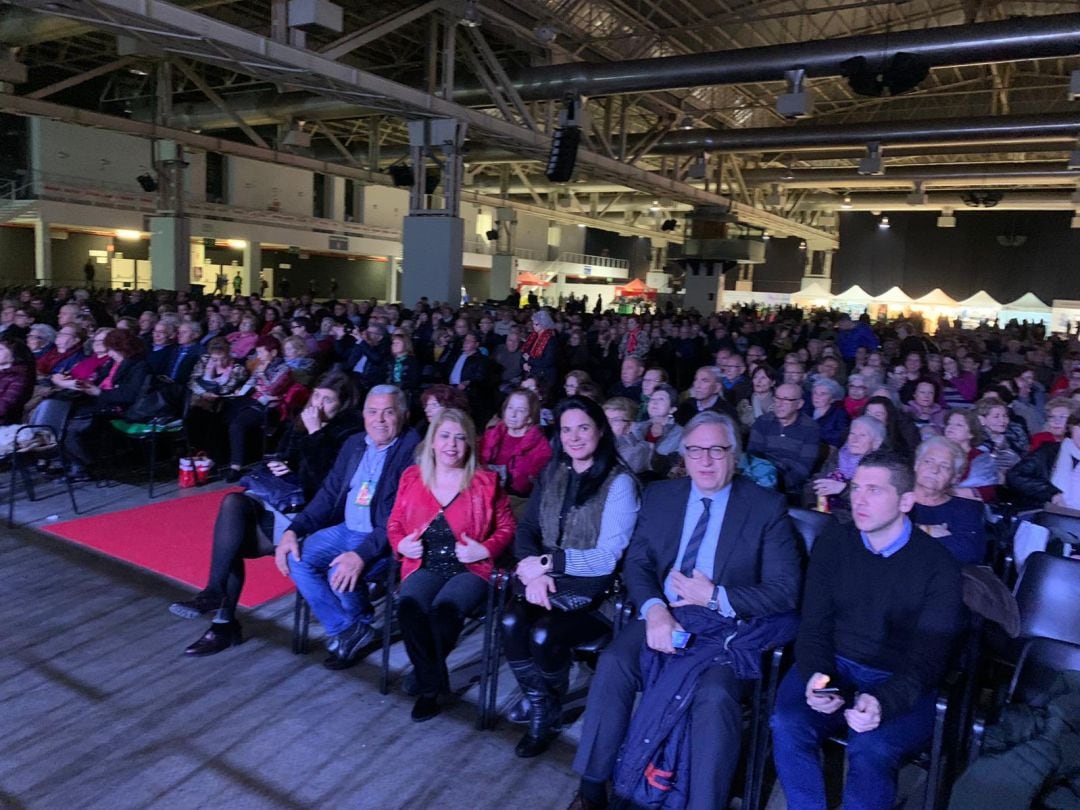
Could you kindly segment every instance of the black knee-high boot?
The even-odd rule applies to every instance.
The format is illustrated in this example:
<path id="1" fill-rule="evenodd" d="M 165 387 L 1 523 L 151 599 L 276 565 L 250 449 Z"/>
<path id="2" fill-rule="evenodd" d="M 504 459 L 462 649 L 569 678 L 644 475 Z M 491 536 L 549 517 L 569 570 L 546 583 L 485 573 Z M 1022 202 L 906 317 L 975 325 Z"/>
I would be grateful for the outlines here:
<path id="1" fill-rule="evenodd" d="M 528 758 L 538 756 L 548 749 L 561 730 L 562 700 L 566 692 L 568 681 L 569 665 L 555 673 L 542 672 L 532 660 L 508 662 L 512 671 L 530 705 L 529 728 L 514 750 L 517 757 Z"/>

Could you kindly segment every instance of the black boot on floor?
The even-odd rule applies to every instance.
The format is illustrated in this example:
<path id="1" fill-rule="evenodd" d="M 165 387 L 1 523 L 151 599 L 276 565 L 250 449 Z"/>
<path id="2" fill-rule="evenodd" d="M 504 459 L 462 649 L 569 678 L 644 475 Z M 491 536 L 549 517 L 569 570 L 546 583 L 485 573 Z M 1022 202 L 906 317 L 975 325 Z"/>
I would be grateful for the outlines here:
<path id="1" fill-rule="evenodd" d="M 532 661 L 510 661 L 510 667 L 530 704 L 529 729 L 515 747 L 515 755 L 521 758 L 533 758 L 545 752 L 561 731 L 561 694 L 554 693 L 549 686 L 552 680 L 539 670 Z"/>

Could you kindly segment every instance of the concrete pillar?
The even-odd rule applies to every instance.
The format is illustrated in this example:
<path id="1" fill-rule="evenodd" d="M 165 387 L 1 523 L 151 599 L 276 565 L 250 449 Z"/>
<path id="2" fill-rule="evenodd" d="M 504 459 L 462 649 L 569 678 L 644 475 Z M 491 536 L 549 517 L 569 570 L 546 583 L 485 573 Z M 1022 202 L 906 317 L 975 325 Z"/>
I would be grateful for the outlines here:
<path id="1" fill-rule="evenodd" d="M 514 267 L 515 257 L 510 254 L 497 253 L 492 258 L 492 266 L 490 276 L 490 286 L 488 297 L 497 300 L 505 299 L 514 285 L 515 277 Z"/>
<path id="2" fill-rule="evenodd" d="M 39 218 L 34 224 L 35 278 L 37 282 L 45 286 L 51 286 L 53 279 L 52 256 L 50 226 L 48 222 Z"/>
<path id="3" fill-rule="evenodd" d="M 151 242 L 150 247 L 151 275 L 151 286 L 156 289 L 177 290 L 188 290 L 191 263 L 190 258 L 190 221 L 185 217 L 150 217 Z M 214 281 L 210 278 L 207 289 L 212 291 Z"/>
<path id="4" fill-rule="evenodd" d="M 752 291 L 753 287 L 753 279 L 754 265 L 750 264 L 740 264 L 737 269 L 737 275 L 735 285 L 735 291 Z"/>
<path id="5" fill-rule="evenodd" d="M 683 308 L 688 309 L 695 309 L 703 314 L 710 314 L 719 310 L 723 304 L 724 279 L 722 269 L 723 265 L 719 262 L 700 261 L 694 266 L 687 268 L 684 284 L 684 297 Z"/>
<path id="6" fill-rule="evenodd" d="M 346 178 L 337 176 L 327 176 L 325 186 L 327 195 L 325 209 L 327 218 L 339 221 L 344 221 L 345 215 L 345 196 Z"/>
<path id="7" fill-rule="evenodd" d="M 403 221 L 403 271 L 400 300 L 406 306 L 412 308 L 420 298 L 426 296 L 429 300 L 446 302 L 455 307 L 460 304 L 463 273 L 464 220 L 459 217 L 435 216 L 406 216 Z"/>
<path id="8" fill-rule="evenodd" d="M 260 292 L 260 273 L 262 269 L 262 256 L 261 243 L 254 241 L 248 241 L 244 249 L 241 270 L 243 280 L 242 293 L 246 295 Z"/>

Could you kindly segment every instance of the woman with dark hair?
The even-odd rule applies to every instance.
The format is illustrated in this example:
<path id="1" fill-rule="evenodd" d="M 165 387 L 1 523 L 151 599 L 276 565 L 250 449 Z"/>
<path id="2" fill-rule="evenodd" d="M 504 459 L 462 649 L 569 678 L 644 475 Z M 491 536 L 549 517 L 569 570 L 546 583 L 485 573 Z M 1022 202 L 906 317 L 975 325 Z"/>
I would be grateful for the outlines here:
<path id="1" fill-rule="evenodd" d="M 991 502 L 997 499 L 998 478 L 993 459 L 988 453 L 976 446 L 981 439 L 982 427 L 977 414 L 973 409 L 965 408 L 950 411 L 946 417 L 943 436 L 959 446 L 967 459 L 967 463 L 958 475 L 951 492 L 954 496 L 978 501 Z"/>
<path id="2" fill-rule="evenodd" d="M 266 336 L 278 325 L 281 319 L 281 312 L 276 306 L 270 305 L 263 308 L 262 312 L 263 324 L 259 331 L 259 336 Z"/>
<path id="3" fill-rule="evenodd" d="M 426 435 L 427 427 L 443 409 L 452 408 L 469 412 L 469 404 L 466 393 L 456 387 L 440 383 L 428 387 L 421 393 L 419 402 L 421 411 L 416 428 L 419 433 Z"/>
<path id="4" fill-rule="evenodd" d="M 73 478 L 82 479 L 86 477 L 85 467 L 91 460 L 83 438 L 97 423 L 99 417 L 114 418 L 121 415 L 139 396 L 150 373 L 149 367 L 144 359 L 145 345 L 132 330 L 115 329 L 104 336 L 104 347 L 110 361 L 104 376 L 99 383 L 79 381 L 75 388 L 89 399 L 77 405 L 70 418 L 65 446 L 72 461 L 70 473 Z"/>
<path id="5" fill-rule="evenodd" d="M 183 618 L 193 619 L 210 612 L 215 613 L 211 627 L 195 642 L 185 649 L 185 654 L 196 657 L 212 655 L 242 641 L 240 626 L 234 615 L 245 579 L 245 560 L 272 555 L 276 541 L 288 526 L 289 518 L 249 492 L 234 492 L 225 496 L 220 506 L 214 529 L 210 572 L 206 587 L 190 600 L 173 603 L 169 608 L 172 613 Z M 357 411 L 357 392 L 349 376 L 340 372 L 331 372 L 319 379 L 305 407 L 283 436 L 274 455 L 266 464 L 272 475 L 295 482 L 302 490 L 307 501 L 313 497 L 330 471 L 342 445 L 347 438 L 363 429 L 363 422 Z"/>
<path id="6" fill-rule="evenodd" d="M 464 411 L 450 408 L 437 413 L 417 451 L 417 463 L 403 472 L 386 529 L 389 544 L 402 560 L 398 616 L 406 649 L 415 671 L 419 694 L 411 714 L 414 721 L 423 722 L 439 713 L 438 696 L 449 688 L 446 659 L 456 643 L 466 617 L 482 604 L 495 560 L 506 550 L 512 540 L 515 524 L 505 492 L 500 489 L 496 473 L 478 468 L 475 450 L 475 426 Z"/>
<path id="7" fill-rule="evenodd" d="M 532 392 L 526 389 L 516 389 L 510 392 L 503 404 L 499 420 L 480 437 L 477 453 L 479 463 L 497 472 L 509 495 L 524 499 L 531 494 L 537 478 L 553 456 L 551 448 L 538 425 L 540 410 L 539 398 Z"/>
<path id="8" fill-rule="evenodd" d="M 561 729 L 562 701 L 567 690 L 571 648 L 603 632 L 604 627 L 591 610 L 604 598 L 634 528 L 639 502 L 635 479 L 618 459 L 615 437 L 599 404 L 577 396 L 563 399 L 554 410 L 557 429 L 553 443 L 554 457 L 540 476 L 515 536 L 514 552 L 519 561 L 515 571 L 515 596 L 503 619 L 504 646 L 509 665 L 529 703 L 529 729 L 514 750 L 519 757 L 535 757 L 547 749 Z"/>
<path id="9" fill-rule="evenodd" d="M 421 371 L 419 363 L 415 355 L 413 342 L 410 336 L 402 331 L 396 331 L 390 339 L 391 361 L 388 367 L 388 375 L 387 382 L 398 387 L 406 393 L 410 406 L 415 407 L 417 395 L 419 391 L 421 378 Z"/>
<path id="10" fill-rule="evenodd" d="M 886 428 L 886 438 L 881 449 L 893 451 L 909 459 L 913 459 L 915 450 L 920 442 L 919 431 L 906 415 L 898 410 L 892 399 L 886 396 L 874 396 L 869 399 L 865 408 L 865 414 L 884 424 Z"/>
<path id="11" fill-rule="evenodd" d="M 24 342 L 16 338 L 0 340 L 0 424 L 5 425 L 22 423 L 24 410 L 34 392 L 36 373 L 33 355 Z"/>
<path id="12" fill-rule="evenodd" d="M 256 363 L 248 383 L 248 395 L 230 398 L 225 402 L 224 415 L 228 433 L 229 455 L 229 467 L 223 474 L 224 480 L 231 483 L 239 479 L 245 457 L 247 433 L 265 422 L 270 406 L 276 405 L 289 389 L 293 381 L 289 366 L 281 356 L 281 344 L 274 336 L 258 337 L 255 345 Z"/>
<path id="13" fill-rule="evenodd" d="M 916 384 L 913 390 L 912 396 L 905 406 L 905 410 L 919 430 L 923 441 L 935 435 L 939 435 L 943 432 L 945 414 L 944 410 L 938 402 L 939 394 L 939 385 L 935 378 L 923 377 Z"/>

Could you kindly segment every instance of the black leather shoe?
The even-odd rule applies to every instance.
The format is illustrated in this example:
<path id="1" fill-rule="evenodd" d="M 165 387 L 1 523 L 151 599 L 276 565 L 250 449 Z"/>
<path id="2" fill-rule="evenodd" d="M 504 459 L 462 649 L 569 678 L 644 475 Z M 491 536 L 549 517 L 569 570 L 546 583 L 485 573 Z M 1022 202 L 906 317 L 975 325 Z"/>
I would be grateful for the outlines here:
<path id="1" fill-rule="evenodd" d="M 375 630 L 369 622 L 359 621 L 351 628 L 338 636 L 338 646 L 334 653 L 324 661 L 324 667 L 333 670 L 342 670 L 350 667 L 358 661 L 363 648 L 370 644 L 375 637 Z"/>
<path id="2" fill-rule="evenodd" d="M 422 695 L 416 700 L 411 713 L 411 719 L 415 722 L 424 722 L 433 718 L 440 713 L 440 709 L 437 697 L 432 695 Z"/>
<path id="3" fill-rule="evenodd" d="M 209 628 L 200 639 L 185 649 L 185 655 L 196 657 L 203 657 L 215 654 L 235 645 L 239 645 L 243 641 L 241 629 L 238 622 L 234 621 L 229 623 L 212 623 Z"/>
<path id="4" fill-rule="evenodd" d="M 512 704 L 507 712 L 506 717 L 509 722 L 517 724 L 529 724 L 531 705 L 527 697 L 522 695 L 519 700 Z"/>
<path id="5" fill-rule="evenodd" d="M 404 675 L 402 682 L 402 690 L 407 696 L 418 697 L 421 693 L 420 686 L 416 675 L 415 670 L 410 670 Z"/>
<path id="6" fill-rule="evenodd" d="M 191 600 L 175 602 L 169 606 L 169 611 L 176 616 L 187 619 L 195 619 L 203 615 L 220 609 L 223 599 L 201 591 Z"/>
<path id="7" fill-rule="evenodd" d="M 223 481 L 227 483 L 236 483 L 242 476 L 242 470 L 230 467 L 228 467 L 223 471 L 222 476 Z"/>

